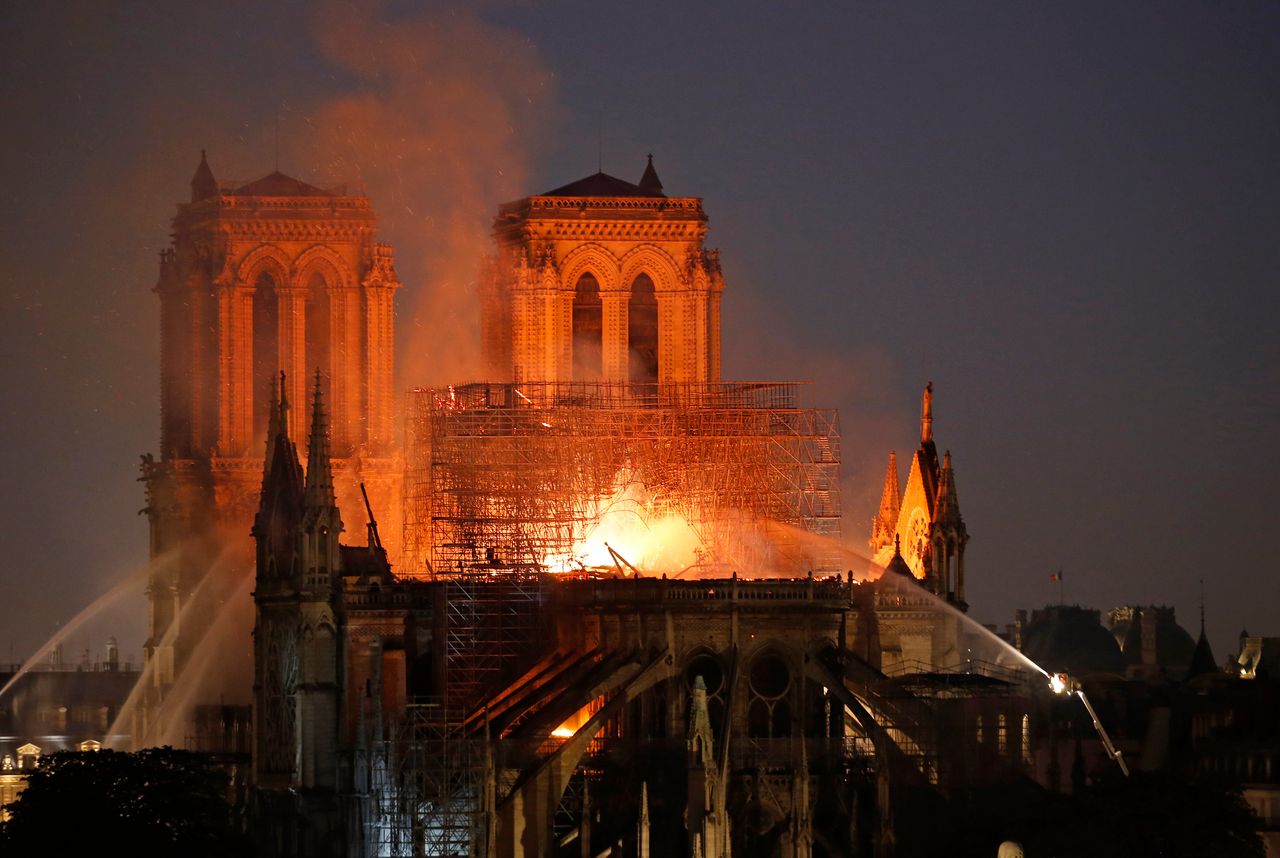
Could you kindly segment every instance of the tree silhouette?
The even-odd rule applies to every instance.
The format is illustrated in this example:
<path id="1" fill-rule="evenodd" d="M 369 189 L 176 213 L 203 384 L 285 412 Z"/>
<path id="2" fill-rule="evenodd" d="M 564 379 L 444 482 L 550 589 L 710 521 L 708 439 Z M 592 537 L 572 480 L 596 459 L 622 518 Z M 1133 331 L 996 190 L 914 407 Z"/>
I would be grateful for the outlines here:
<path id="1" fill-rule="evenodd" d="M 130 753 L 105 750 L 94 752 L 60 752 L 42 757 L 37 767 L 29 773 L 26 789 L 10 807 L 11 819 L 0 826 L 0 854 L 94 854 L 110 844 L 140 855 L 222 856 L 247 854 L 246 843 L 234 830 L 232 809 L 226 797 L 229 778 L 207 755 L 164 747 Z"/>

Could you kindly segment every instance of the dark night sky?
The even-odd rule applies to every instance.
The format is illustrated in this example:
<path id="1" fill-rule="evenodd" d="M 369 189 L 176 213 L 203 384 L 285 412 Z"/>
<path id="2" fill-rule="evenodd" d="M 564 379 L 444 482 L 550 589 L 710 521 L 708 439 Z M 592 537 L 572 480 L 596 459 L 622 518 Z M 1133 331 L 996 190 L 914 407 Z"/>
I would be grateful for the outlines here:
<path id="1" fill-rule="evenodd" d="M 1215 652 L 1221 661 L 1239 630 L 1280 635 L 1280 518 L 1273 507 L 1280 482 L 1280 350 L 1275 332 L 1280 251 L 1280 5 L 1268 2 L 715 4 L 554 2 L 450 6 L 195 4 L 6 3 L 2 15 L 0 250 L 4 476 L 0 645 L 21 657 L 147 556 L 137 455 L 156 448 L 158 424 L 156 257 L 203 146 L 219 178 L 252 178 L 271 171 L 277 113 L 281 169 L 312 181 L 364 181 L 400 260 L 401 385 L 456 379 L 468 373 L 475 319 L 469 280 L 495 204 L 594 173 L 600 140 L 605 170 L 636 181 L 650 151 L 669 194 L 703 196 L 728 279 L 724 329 L 726 378 L 814 378 L 814 399 L 842 411 L 846 540 L 862 548 L 890 447 L 904 457 L 915 446 L 919 388 L 934 380 L 937 441 L 954 452 L 959 498 L 973 538 L 967 555 L 973 617 L 1005 624 L 1015 610 L 1057 600 L 1049 573 L 1065 568 L 1067 600 L 1105 609 L 1126 602 L 1172 604 L 1194 635 L 1201 577 Z M 127 653 L 140 653 L 144 614 L 140 592 L 107 621 Z M 68 649 L 100 648 L 106 630 L 73 636 Z"/>

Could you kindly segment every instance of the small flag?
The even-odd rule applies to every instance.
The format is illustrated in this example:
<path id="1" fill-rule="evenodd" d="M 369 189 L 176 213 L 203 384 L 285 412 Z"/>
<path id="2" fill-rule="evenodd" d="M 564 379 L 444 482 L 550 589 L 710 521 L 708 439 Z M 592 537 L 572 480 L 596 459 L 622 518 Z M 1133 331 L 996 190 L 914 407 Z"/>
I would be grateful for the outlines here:
<path id="1" fill-rule="evenodd" d="M 1055 573 L 1051 573 L 1050 578 L 1051 582 L 1062 582 L 1063 578 L 1063 573 L 1061 569 Z"/>

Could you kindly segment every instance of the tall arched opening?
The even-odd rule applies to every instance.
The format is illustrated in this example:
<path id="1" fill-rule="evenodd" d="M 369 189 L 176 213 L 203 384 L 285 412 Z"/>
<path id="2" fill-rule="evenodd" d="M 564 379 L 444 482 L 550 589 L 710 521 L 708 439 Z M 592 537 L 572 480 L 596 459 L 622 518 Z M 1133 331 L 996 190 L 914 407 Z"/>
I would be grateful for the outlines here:
<path id="1" fill-rule="evenodd" d="M 326 401 L 332 403 L 330 385 L 332 369 L 331 321 L 332 315 L 329 283 L 320 272 L 311 275 L 306 284 L 305 327 L 305 359 L 306 389 L 310 391 L 314 382 L 314 375 L 319 370 L 326 395 Z M 310 420 L 310 408 L 306 407 L 302 412 Z M 311 431 L 308 425 L 305 431 Z"/>
<path id="2" fill-rule="evenodd" d="M 252 387 L 250 395 L 252 403 L 254 452 L 260 452 L 265 441 L 273 389 L 279 369 L 279 326 L 278 283 L 270 272 L 262 272 L 255 281 L 252 303 Z"/>
<path id="3" fill-rule="evenodd" d="M 631 285 L 628 313 L 628 350 L 629 380 L 633 383 L 649 384 L 657 382 L 659 377 L 658 354 L 658 311 L 654 283 L 647 274 L 639 274 Z"/>
<path id="4" fill-rule="evenodd" d="M 602 379 L 603 339 L 603 308 L 598 281 L 593 274 L 584 273 L 577 282 L 573 304 L 572 323 L 573 381 L 597 381 Z"/>

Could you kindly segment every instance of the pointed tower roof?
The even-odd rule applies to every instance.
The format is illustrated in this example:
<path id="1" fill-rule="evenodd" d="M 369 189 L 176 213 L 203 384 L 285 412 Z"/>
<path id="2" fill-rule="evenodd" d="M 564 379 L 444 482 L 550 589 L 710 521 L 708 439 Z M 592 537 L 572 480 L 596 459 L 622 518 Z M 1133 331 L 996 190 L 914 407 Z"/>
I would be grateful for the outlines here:
<path id="1" fill-rule="evenodd" d="M 927 383 L 922 395 L 921 418 L 921 444 L 932 443 L 933 439 L 932 428 L 933 419 L 932 408 L 932 398 L 933 386 L 931 381 Z"/>
<path id="2" fill-rule="evenodd" d="M 636 852 L 637 858 L 650 858 L 650 826 L 647 781 L 642 781 L 641 785 L 640 812 L 637 822 L 637 847 Z"/>
<path id="3" fill-rule="evenodd" d="M 1189 665 L 1186 679 L 1191 679 L 1201 675 L 1220 672 L 1206 636 L 1205 611 L 1203 591 L 1203 580 L 1201 582 L 1200 627 L 1198 640 Z"/>
<path id="4" fill-rule="evenodd" d="M 712 764 L 713 742 L 714 735 L 710 725 L 706 686 L 702 676 L 698 675 L 695 679 L 690 702 L 688 741 L 689 750 L 697 755 L 695 759 L 708 769 Z"/>
<path id="5" fill-rule="evenodd" d="M 893 574 L 906 576 L 914 581 L 916 579 L 912 571 L 901 554 L 900 546 L 901 540 L 900 536 L 895 535 L 895 548 L 893 557 L 886 566 L 884 571 L 886 576 Z"/>
<path id="6" fill-rule="evenodd" d="M 304 504 L 308 508 L 326 508 L 336 506 L 330 450 L 327 417 L 323 407 L 323 397 L 321 385 L 321 373 L 316 370 L 311 429 L 308 453 L 308 463 Z"/>
<path id="7" fill-rule="evenodd" d="M 660 196 L 663 191 L 663 185 L 659 179 L 653 164 L 653 156 L 649 153 L 648 158 L 647 165 L 637 186 L 643 191 Z"/>
<path id="8" fill-rule="evenodd" d="M 271 397 L 271 403 L 268 414 L 268 420 L 264 472 L 270 471 L 276 438 L 283 431 L 287 440 L 289 427 L 287 414 L 289 407 L 285 385 L 285 373 L 281 371 L 278 378 L 273 378 Z"/>
<path id="9" fill-rule="evenodd" d="M 1220 672 L 1203 628 L 1202 627 L 1187 673 L 1187 680 L 1198 676 Z"/>
<path id="10" fill-rule="evenodd" d="M 873 521 L 873 528 L 870 542 L 870 546 L 874 551 L 888 545 L 896 529 L 901 506 L 901 498 L 895 452 L 891 450 L 884 479 L 881 501 L 878 512 Z"/>
<path id="11" fill-rule="evenodd" d="M 200 162 L 191 181 L 191 202 L 195 202 L 218 195 L 218 186 L 207 160 L 206 151 L 202 148 Z"/>
<path id="12" fill-rule="evenodd" d="M 920 483 L 915 488 L 923 493 L 925 505 L 932 521 L 936 517 L 934 509 L 938 493 L 939 471 L 939 464 L 936 446 L 933 439 L 933 411 L 932 407 L 933 385 L 930 381 L 923 391 L 921 409 L 921 439 L 919 447 L 913 456 L 908 476 L 907 492 L 910 494 L 913 488 L 912 481 L 918 476 Z"/>
<path id="13" fill-rule="evenodd" d="M 951 458 L 951 454 L 948 450 L 944 456 L 944 460 L 939 478 L 936 498 L 934 508 L 934 521 L 939 523 L 955 525 L 962 533 L 964 529 L 963 521 L 960 513 Z"/>
<path id="14" fill-rule="evenodd" d="M 278 392 L 274 392 L 271 411 L 271 424 L 264 463 L 264 472 L 259 507 L 254 526 L 255 535 L 266 536 L 270 534 L 281 535 L 298 519 L 304 488 L 304 478 L 296 447 L 289 437 L 286 417 L 287 401 L 283 394 L 284 378 L 282 373 Z M 279 527 L 275 529 L 271 527 L 273 520 Z"/>

